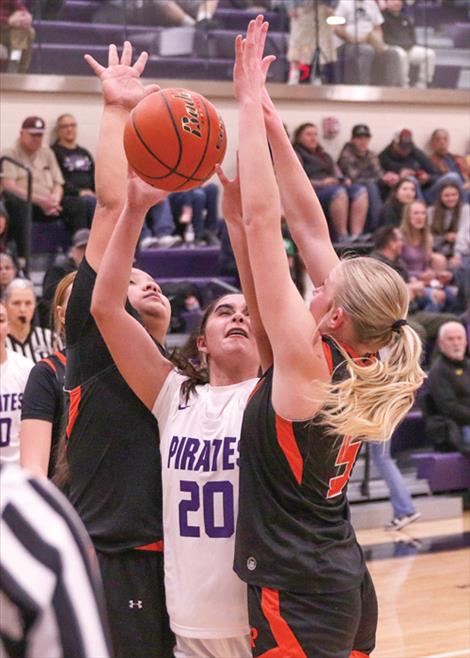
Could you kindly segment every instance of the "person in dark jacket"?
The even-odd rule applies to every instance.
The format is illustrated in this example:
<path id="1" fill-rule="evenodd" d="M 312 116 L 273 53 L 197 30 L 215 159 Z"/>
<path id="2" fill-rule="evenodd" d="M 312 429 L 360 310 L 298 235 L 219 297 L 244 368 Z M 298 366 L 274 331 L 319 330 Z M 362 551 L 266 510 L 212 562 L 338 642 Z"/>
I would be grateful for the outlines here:
<path id="1" fill-rule="evenodd" d="M 295 151 L 316 193 L 328 220 L 330 231 L 338 242 L 346 242 L 350 239 L 357 239 L 363 232 L 368 209 L 368 200 L 367 191 L 364 186 L 352 183 L 350 179 L 346 178 L 330 156 L 319 143 L 317 126 L 311 123 L 304 123 L 297 127 L 294 133 L 292 143 Z"/>
<path id="2" fill-rule="evenodd" d="M 438 336 L 438 345 L 440 353 L 430 370 L 428 378 L 429 391 L 426 397 L 425 411 L 427 432 L 435 445 L 436 450 L 443 451 L 453 451 L 457 450 L 470 456 L 470 360 L 467 355 L 467 341 L 465 329 L 462 324 L 455 322 L 448 322 L 441 326 Z"/>
<path id="3" fill-rule="evenodd" d="M 56 124 L 57 140 L 51 147 L 55 154 L 64 178 L 64 194 L 71 196 L 81 196 L 86 203 L 87 209 L 88 224 L 91 225 L 96 203 L 94 180 L 94 160 L 89 151 L 77 144 L 77 122 L 74 116 L 70 114 L 63 114 L 58 117 Z"/>
<path id="4" fill-rule="evenodd" d="M 403 10 L 403 0 L 385 0 L 385 8 L 382 13 L 384 20 L 382 26 L 384 41 L 387 45 L 392 46 L 394 51 L 398 54 L 400 65 L 400 80 L 401 86 L 410 87 L 410 66 L 418 66 L 418 75 L 415 87 L 425 88 L 431 84 L 434 75 L 436 58 L 434 50 L 416 44 L 415 26 Z"/>
<path id="5" fill-rule="evenodd" d="M 425 153 L 415 145 L 411 130 L 405 128 L 396 133 L 392 141 L 379 155 L 379 159 L 383 169 L 386 171 L 392 171 L 397 173 L 402 177 L 411 176 L 415 178 L 419 184 L 418 195 L 424 197 L 428 203 L 432 202 L 434 195 L 440 184 L 440 178 L 439 173 Z"/>

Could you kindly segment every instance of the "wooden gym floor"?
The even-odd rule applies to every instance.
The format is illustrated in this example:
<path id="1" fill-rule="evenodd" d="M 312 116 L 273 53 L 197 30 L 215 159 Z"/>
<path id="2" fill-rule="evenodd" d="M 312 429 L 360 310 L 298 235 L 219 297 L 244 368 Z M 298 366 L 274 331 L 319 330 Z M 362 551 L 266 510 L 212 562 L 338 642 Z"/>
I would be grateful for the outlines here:
<path id="1" fill-rule="evenodd" d="M 386 532 L 382 529 L 358 530 L 357 537 L 363 548 L 376 589 L 379 602 L 379 621 L 376 650 L 372 654 L 373 658 L 470 658 L 470 510 L 461 518 L 422 522 L 418 521 L 401 531 Z"/>

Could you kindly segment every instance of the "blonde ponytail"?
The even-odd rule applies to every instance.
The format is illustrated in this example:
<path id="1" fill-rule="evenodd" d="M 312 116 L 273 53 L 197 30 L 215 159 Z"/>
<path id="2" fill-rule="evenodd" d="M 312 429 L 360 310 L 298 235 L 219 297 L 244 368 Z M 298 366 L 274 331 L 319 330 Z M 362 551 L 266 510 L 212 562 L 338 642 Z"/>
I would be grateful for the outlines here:
<path id="1" fill-rule="evenodd" d="M 342 262 L 332 278 L 339 279 L 334 303 L 343 308 L 350 317 L 359 343 L 372 346 L 374 351 L 387 347 L 385 359 L 373 359 L 353 358 L 340 346 L 349 375 L 347 379 L 329 386 L 325 405 L 321 413 L 323 421 L 329 426 L 331 433 L 356 437 L 366 440 L 383 441 L 389 439 L 398 424 L 413 405 L 414 394 L 421 385 L 425 376 L 420 366 L 422 348 L 420 338 L 409 325 L 397 321 L 406 318 L 408 307 L 408 293 L 405 283 L 393 269 L 377 260 L 361 257 Z"/>

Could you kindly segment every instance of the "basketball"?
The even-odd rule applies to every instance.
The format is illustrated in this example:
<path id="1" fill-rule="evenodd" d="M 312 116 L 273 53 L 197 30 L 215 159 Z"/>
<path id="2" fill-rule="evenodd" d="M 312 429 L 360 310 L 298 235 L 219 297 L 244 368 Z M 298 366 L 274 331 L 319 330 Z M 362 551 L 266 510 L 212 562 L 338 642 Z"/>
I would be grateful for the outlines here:
<path id="1" fill-rule="evenodd" d="M 215 173 L 215 165 L 222 162 L 226 149 L 226 133 L 224 123 L 214 106 L 204 96 L 183 88 L 169 88 L 151 94 L 138 103 L 131 113 L 124 131 L 124 147 L 128 161 L 133 170 L 146 182 L 155 187 L 169 191 L 183 191 L 200 186 Z"/>

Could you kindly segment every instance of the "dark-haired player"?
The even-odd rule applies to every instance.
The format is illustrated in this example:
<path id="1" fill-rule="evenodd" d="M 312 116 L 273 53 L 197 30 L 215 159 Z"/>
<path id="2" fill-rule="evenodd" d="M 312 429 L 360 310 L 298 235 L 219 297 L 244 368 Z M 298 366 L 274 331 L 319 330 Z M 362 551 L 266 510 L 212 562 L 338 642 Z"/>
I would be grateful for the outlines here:
<path id="1" fill-rule="evenodd" d="M 173 641 L 168 627 L 163 586 L 163 565 L 161 468 L 158 441 L 158 428 L 154 418 L 122 379 L 90 314 L 91 299 L 102 256 L 124 203 L 127 166 L 122 143 L 123 130 L 130 111 L 146 94 L 158 89 L 154 84 L 144 88 L 139 79 L 148 57 L 143 53 L 131 67 L 132 47 L 126 41 L 120 61 L 115 46 L 110 45 L 108 67 L 104 68 L 87 55 L 87 60 L 101 81 L 104 105 L 96 162 L 96 186 L 98 202 L 84 258 L 77 273 L 67 310 L 66 327 L 68 358 L 65 383 L 69 396 L 69 418 L 67 430 L 68 495 L 90 534 L 99 559 L 104 585 L 115 658 L 147 658 L 151 656 L 170 657 Z M 155 303 L 156 282 L 143 272 L 133 269 L 128 292 L 129 301 L 138 312 L 154 341 L 163 342 L 170 316 L 168 301 Z"/>

